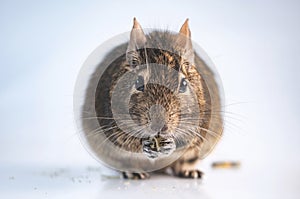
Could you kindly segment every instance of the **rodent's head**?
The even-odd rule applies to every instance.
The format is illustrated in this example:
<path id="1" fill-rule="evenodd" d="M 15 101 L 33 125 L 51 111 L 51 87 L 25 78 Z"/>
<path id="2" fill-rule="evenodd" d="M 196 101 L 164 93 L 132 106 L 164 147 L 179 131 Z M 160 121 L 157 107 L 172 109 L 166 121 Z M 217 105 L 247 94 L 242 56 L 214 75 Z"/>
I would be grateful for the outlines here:
<path id="1" fill-rule="evenodd" d="M 135 124 L 138 124 L 142 128 L 136 133 L 142 137 L 146 136 L 163 135 L 170 136 L 178 140 L 188 140 L 181 138 L 193 135 L 192 134 L 202 121 L 199 118 L 199 109 L 200 101 L 205 98 L 201 96 L 201 79 L 194 66 L 194 53 L 190 37 L 191 35 L 187 20 L 181 28 L 178 34 L 166 32 L 155 31 L 145 35 L 139 23 L 134 18 L 134 25 L 131 33 L 126 56 L 131 72 L 134 74 L 135 82 L 130 89 L 129 111 L 131 118 Z"/>

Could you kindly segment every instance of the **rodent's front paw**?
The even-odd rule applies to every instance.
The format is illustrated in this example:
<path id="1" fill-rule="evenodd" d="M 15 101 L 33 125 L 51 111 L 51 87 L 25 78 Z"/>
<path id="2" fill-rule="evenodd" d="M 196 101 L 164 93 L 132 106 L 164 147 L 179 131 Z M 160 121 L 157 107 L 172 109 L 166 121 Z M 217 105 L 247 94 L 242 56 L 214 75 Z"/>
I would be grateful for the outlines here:
<path id="1" fill-rule="evenodd" d="M 160 148 L 159 152 L 160 152 L 165 155 L 169 155 L 170 154 L 174 151 L 176 147 L 175 142 L 173 138 L 161 138 L 159 144 L 160 142 Z"/>
<path id="2" fill-rule="evenodd" d="M 152 140 L 148 139 L 150 140 L 145 140 L 143 141 L 143 145 L 142 150 L 143 148 L 143 153 L 149 158 L 153 159 L 158 157 L 158 151 L 154 149 L 156 148 L 154 147 L 153 146 L 154 142 L 153 144 Z"/>
<path id="3" fill-rule="evenodd" d="M 160 155 L 170 155 L 176 148 L 175 142 L 173 138 L 167 137 L 156 136 L 151 138 L 150 138 L 143 141 L 143 153 L 148 157 L 152 159 L 156 158 Z"/>

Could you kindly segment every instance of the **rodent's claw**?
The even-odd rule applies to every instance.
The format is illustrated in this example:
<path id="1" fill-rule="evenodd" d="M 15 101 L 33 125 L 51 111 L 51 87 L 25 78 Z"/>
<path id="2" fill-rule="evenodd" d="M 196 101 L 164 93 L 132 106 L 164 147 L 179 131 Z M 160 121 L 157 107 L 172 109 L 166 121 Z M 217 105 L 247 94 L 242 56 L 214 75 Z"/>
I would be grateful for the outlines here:
<path id="1" fill-rule="evenodd" d="M 153 159 L 158 157 L 158 152 L 157 151 L 153 151 L 151 147 L 149 146 L 144 146 L 143 148 L 143 152 L 146 156 L 147 154 L 147 157 Z"/>
<path id="2" fill-rule="evenodd" d="M 196 170 L 185 170 L 179 171 L 176 175 L 179 177 L 184 178 L 188 178 L 201 179 L 203 175 L 203 171 L 202 173 L 200 170 L 194 169 Z"/>
<path id="3" fill-rule="evenodd" d="M 149 178 L 151 176 L 147 173 L 136 173 L 126 172 L 122 172 L 122 175 L 124 179 L 130 179 L 134 180 L 145 179 Z"/>

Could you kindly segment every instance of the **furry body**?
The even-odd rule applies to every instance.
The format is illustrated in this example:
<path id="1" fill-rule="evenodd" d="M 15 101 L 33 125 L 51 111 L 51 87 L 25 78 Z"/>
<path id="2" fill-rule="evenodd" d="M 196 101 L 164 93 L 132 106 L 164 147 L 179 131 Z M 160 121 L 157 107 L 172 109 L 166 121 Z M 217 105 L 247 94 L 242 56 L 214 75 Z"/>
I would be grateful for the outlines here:
<path id="1" fill-rule="evenodd" d="M 119 51 L 121 55 L 111 63 L 105 63 L 107 59 L 100 63 L 109 65 L 99 79 L 99 71 L 95 71 L 92 77 L 90 86 L 87 90 L 82 114 L 82 118 L 89 118 L 89 109 L 94 107 L 99 125 L 102 131 L 95 131 L 91 120 L 83 120 L 84 133 L 91 148 L 100 156 L 104 153 L 99 147 L 99 134 L 119 150 L 139 154 L 143 151 L 149 152 L 152 158 L 158 156 L 162 153 L 168 154 L 173 141 L 177 149 L 183 151 L 179 158 L 174 162 L 158 170 L 163 171 L 169 166 L 175 176 L 190 178 L 201 178 L 202 172 L 195 169 L 196 163 L 207 155 L 213 148 L 222 135 L 223 127 L 223 119 L 221 113 L 221 100 L 219 94 L 219 89 L 215 81 L 214 74 L 193 49 L 190 39 L 190 32 L 186 21 L 181 30 L 179 35 L 165 31 L 154 31 L 145 36 L 140 26 L 135 19 L 129 42 L 116 47 L 106 58 Z M 113 98 L 121 99 L 128 95 L 128 109 L 130 118 L 116 120 L 112 105 Z M 123 177 L 141 179 L 150 176 L 142 169 L 143 163 L 140 170 L 131 169 L 123 171 Z M 125 88 L 121 92 L 113 93 L 118 82 L 126 74 L 130 74 L 134 82 L 129 81 L 122 84 Z M 151 136 L 157 136 L 159 142 L 156 147 L 143 146 L 144 142 L 149 140 Z M 135 164 L 131 161 L 123 164 L 129 167 Z M 96 90 L 94 99 L 88 95 Z M 118 158 L 114 160 L 123 162 Z M 122 117 L 122 111 L 118 114 Z"/>

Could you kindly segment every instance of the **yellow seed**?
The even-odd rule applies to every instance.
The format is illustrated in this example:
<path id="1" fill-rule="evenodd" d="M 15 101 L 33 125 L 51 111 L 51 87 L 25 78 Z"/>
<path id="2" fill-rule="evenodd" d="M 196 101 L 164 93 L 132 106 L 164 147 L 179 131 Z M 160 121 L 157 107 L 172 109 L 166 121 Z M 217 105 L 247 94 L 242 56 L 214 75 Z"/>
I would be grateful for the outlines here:
<path id="1" fill-rule="evenodd" d="M 241 164 L 239 163 L 241 162 L 233 161 L 217 161 L 219 162 L 214 162 L 212 165 L 213 168 L 220 169 L 226 169 L 235 168 L 239 168 Z"/>

